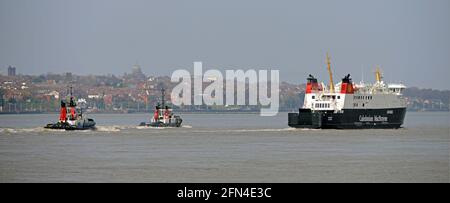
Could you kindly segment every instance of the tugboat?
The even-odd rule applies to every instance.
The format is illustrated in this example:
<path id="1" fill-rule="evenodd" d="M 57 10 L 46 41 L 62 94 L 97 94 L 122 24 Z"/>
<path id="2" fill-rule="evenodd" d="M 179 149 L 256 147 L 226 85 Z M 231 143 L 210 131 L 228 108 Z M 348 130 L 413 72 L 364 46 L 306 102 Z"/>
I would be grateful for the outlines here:
<path id="1" fill-rule="evenodd" d="M 46 125 L 44 128 L 49 129 L 55 129 L 71 131 L 72 130 L 86 130 L 95 129 L 96 124 L 94 120 L 90 118 L 85 118 L 82 111 L 82 108 L 77 108 L 77 105 L 74 99 L 72 92 L 72 87 L 70 87 L 70 92 L 69 109 L 66 108 L 66 102 L 63 100 L 61 100 L 61 105 L 59 121 L 55 123 L 51 123 Z"/>
<path id="2" fill-rule="evenodd" d="M 386 84 L 382 79 L 382 75 L 379 68 L 376 69 L 376 80 L 374 84 L 363 83 L 357 84 L 353 83 L 350 74 L 346 75 L 339 84 L 334 85 L 330 64 L 330 60 L 327 53 L 327 60 L 330 83 L 328 87 L 324 83 L 319 84 L 317 79 L 311 75 L 307 78 L 306 92 L 303 107 L 299 109 L 299 113 L 288 113 L 288 126 L 296 128 L 335 129 L 368 129 L 372 128 L 389 129 L 395 129 L 400 128 L 403 124 L 406 112 L 406 101 L 402 94 L 406 87 L 402 84 Z"/>
<path id="3" fill-rule="evenodd" d="M 151 118 L 150 122 L 151 123 L 141 122 L 139 126 L 152 127 L 181 127 L 182 121 L 183 121 L 180 116 L 177 116 L 173 115 L 172 109 L 165 105 L 165 90 L 163 87 L 161 90 L 161 106 L 159 103 L 155 106 L 155 110 L 153 116 L 153 118 Z"/>

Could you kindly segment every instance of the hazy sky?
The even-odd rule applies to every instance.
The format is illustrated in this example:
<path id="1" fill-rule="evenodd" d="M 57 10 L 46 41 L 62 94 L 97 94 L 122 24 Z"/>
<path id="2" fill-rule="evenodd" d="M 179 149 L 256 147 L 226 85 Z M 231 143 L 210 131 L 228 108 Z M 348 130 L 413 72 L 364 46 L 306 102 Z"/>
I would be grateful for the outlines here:
<path id="1" fill-rule="evenodd" d="M 381 65 L 387 81 L 402 82 L 408 85 L 450 90 L 450 0 L 357 0 L 351 1 L 323 0 L 299 1 L 225 0 L 221 1 L 209 0 L 198 1 L 98 0 L 0 0 L 0 70 L 5 75 L 8 64 L 16 66 L 21 74 L 32 74 L 73 72 L 77 74 L 122 74 L 129 71 L 137 61 L 147 75 L 171 75 L 174 70 L 181 68 L 193 70 L 193 61 L 202 61 L 205 69 L 280 69 L 281 80 L 302 84 L 309 73 L 316 75 L 321 80 L 328 80 L 325 63 L 325 54 L 329 50 L 336 79 L 350 72 L 355 81 L 360 81 L 363 69 L 366 80 L 374 80 L 373 71 L 377 64 Z"/>

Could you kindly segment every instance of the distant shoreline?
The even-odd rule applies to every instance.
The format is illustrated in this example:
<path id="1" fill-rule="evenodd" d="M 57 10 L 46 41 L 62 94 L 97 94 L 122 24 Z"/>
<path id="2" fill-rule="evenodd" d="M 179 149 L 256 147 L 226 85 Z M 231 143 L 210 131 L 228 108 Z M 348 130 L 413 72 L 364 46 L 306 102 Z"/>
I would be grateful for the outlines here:
<path id="1" fill-rule="evenodd" d="M 176 113 L 181 114 L 258 114 L 261 112 L 259 111 L 175 111 Z M 43 114 L 57 114 L 60 112 L 0 112 L 0 115 L 24 115 Z M 104 115 L 113 114 L 144 114 L 153 113 L 151 112 L 96 112 L 94 113 L 85 113 L 88 114 L 106 114 Z M 407 110 L 407 112 L 450 112 L 450 111 L 425 111 Z M 279 113 L 285 113 L 294 112 L 294 110 L 290 111 L 282 110 L 283 111 L 279 111 Z"/>

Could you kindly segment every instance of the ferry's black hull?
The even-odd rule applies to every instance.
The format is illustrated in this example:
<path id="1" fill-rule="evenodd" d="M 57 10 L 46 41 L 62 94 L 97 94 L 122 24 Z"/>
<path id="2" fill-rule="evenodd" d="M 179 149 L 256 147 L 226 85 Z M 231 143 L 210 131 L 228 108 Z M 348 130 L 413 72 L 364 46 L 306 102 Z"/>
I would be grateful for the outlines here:
<path id="1" fill-rule="evenodd" d="M 312 111 L 308 109 L 300 109 L 298 113 L 289 113 L 288 118 L 288 126 L 296 128 L 332 129 L 395 129 L 400 128 L 403 124 L 406 112 L 406 108 L 394 108 L 392 109 L 344 109 L 342 113 L 335 113 L 332 111 Z"/>

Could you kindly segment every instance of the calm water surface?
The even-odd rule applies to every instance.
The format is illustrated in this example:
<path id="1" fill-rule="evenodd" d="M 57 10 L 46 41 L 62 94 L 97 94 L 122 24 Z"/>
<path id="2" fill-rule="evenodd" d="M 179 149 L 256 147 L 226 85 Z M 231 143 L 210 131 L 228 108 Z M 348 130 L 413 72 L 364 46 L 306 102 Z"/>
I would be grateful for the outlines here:
<path id="1" fill-rule="evenodd" d="M 450 112 L 422 113 L 408 112 L 404 129 L 395 130 L 310 130 L 292 129 L 287 127 L 287 113 L 281 113 L 275 117 L 260 117 L 256 114 L 183 114 L 184 127 L 163 129 L 135 127 L 138 123 L 149 119 L 150 115 L 146 114 L 91 115 L 98 123 L 97 131 L 71 132 L 46 130 L 42 128 L 47 122 L 56 120 L 58 115 L 0 115 L 0 182 L 450 182 L 449 174 Z"/>

